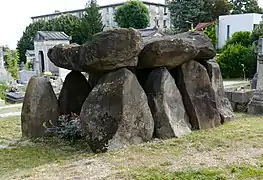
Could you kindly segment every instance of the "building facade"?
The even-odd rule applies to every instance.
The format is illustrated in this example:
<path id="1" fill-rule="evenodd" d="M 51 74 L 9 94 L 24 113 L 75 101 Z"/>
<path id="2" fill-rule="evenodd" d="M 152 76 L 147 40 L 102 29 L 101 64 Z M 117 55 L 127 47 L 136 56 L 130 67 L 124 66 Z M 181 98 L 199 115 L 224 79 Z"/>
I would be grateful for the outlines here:
<path id="1" fill-rule="evenodd" d="M 61 44 L 69 44 L 71 38 L 63 32 L 45 31 L 38 31 L 38 32 L 34 40 L 34 46 L 35 60 L 33 64 L 35 70 L 37 74 L 45 73 L 46 72 L 50 72 L 55 75 L 60 75 L 61 72 L 65 74 L 63 69 L 54 65 L 50 60 L 48 56 L 48 51 L 56 45 Z"/>
<path id="2" fill-rule="evenodd" d="M 218 48 L 221 48 L 225 43 L 228 39 L 230 39 L 235 32 L 245 31 L 249 31 L 252 32 L 257 25 L 260 24 L 261 20 L 262 14 L 250 13 L 246 14 L 244 14 L 228 15 L 221 16 L 219 17 L 218 26 Z"/>
<path id="3" fill-rule="evenodd" d="M 150 22 L 148 27 L 154 27 L 156 26 L 161 29 L 164 30 L 171 27 L 170 17 L 170 13 L 166 4 L 156 3 L 146 2 L 142 1 L 147 7 L 149 11 Z M 115 3 L 117 4 L 113 4 L 102 6 L 100 6 L 100 12 L 102 16 L 102 21 L 105 26 L 105 30 L 106 30 L 119 27 L 118 26 L 118 25 L 114 18 L 116 11 L 117 7 L 122 5 L 125 3 Z M 64 12 L 60 12 L 56 11 L 55 13 L 37 16 L 31 17 L 32 21 L 35 22 L 41 20 L 45 20 L 45 21 L 54 19 L 62 15 L 69 14 L 73 15 L 77 17 L 82 18 L 84 15 L 85 9 L 80 9 L 78 10 L 68 11 Z"/>

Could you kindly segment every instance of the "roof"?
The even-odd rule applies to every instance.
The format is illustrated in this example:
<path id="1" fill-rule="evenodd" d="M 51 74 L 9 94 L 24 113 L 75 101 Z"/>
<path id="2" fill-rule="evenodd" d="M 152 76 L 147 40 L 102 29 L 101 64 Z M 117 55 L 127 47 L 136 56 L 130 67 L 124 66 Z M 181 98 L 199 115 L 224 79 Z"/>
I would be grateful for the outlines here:
<path id="1" fill-rule="evenodd" d="M 35 36 L 35 41 L 39 41 L 46 40 L 46 41 L 51 40 L 71 40 L 70 36 L 69 36 L 63 32 L 51 31 L 38 31 L 36 37 Z"/>
<path id="2" fill-rule="evenodd" d="M 26 55 L 30 56 L 35 55 L 35 51 L 33 50 L 26 50 Z"/>
<path id="3" fill-rule="evenodd" d="M 213 20 L 215 21 L 201 23 L 197 24 L 197 27 L 196 25 L 195 30 L 201 30 L 209 26 L 215 22 L 217 20 Z"/>
<path id="4" fill-rule="evenodd" d="M 157 33 L 164 35 L 157 27 L 155 27 L 151 28 L 139 29 L 140 32 L 142 37 L 148 37 Z"/>
<path id="5" fill-rule="evenodd" d="M 43 15 L 35 16 L 31 17 L 31 19 L 41 18 L 44 17 L 49 16 L 53 16 L 54 14 L 54 16 L 63 14 L 67 14 L 81 12 L 85 11 L 85 8 L 81 8 L 83 9 L 71 10 L 72 11 L 57 12 Z M 114 7 L 119 6 L 124 4 L 126 2 L 120 2 L 122 3 L 117 3 L 105 5 L 98 7 L 101 9 L 110 7 Z M 165 4 L 161 3 L 157 3 L 145 1 L 142 1 L 144 4 L 149 5 L 164 6 L 168 6 Z"/>

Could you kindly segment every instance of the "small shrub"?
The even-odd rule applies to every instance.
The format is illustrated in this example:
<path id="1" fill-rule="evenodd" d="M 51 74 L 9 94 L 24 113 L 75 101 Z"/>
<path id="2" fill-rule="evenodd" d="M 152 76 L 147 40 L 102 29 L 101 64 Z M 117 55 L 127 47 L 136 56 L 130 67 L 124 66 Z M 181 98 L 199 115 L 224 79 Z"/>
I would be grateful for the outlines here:
<path id="1" fill-rule="evenodd" d="M 4 82 L 0 82 L 0 99 L 5 100 L 6 96 L 6 93 L 8 89 L 8 84 Z"/>
<path id="2" fill-rule="evenodd" d="M 46 129 L 46 133 L 50 135 L 54 135 L 59 137 L 57 138 L 68 140 L 73 142 L 79 139 L 82 139 L 83 135 L 83 132 L 81 128 L 81 125 L 79 116 L 78 116 L 74 114 L 70 115 L 65 115 L 59 116 L 58 122 L 59 120 L 59 126 L 56 126 L 52 125 L 52 127 L 46 127 L 44 124 L 44 126 Z M 50 123 L 52 124 L 51 121 Z"/>
<path id="3" fill-rule="evenodd" d="M 29 60 L 28 59 L 25 65 L 25 69 L 28 71 L 32 70 L 33 66 L 32 62 Z"/>
<path id="4" fill-rule="evenodd" d="M 239 31 L 241 32 L 237 32 L 232 35 L 231 39 L 228 40 L 222 49 L 224 50 L 228 45 L 233 44 L 231 45 L 235 44 L 239 44 L 245 47 L 249 47 L 251 46 L 253 42 L 251 40 L 251 32 L 247 31 Z"/>
<path id="5" fill-rule="evenodd" d="M 240 44 L 228 44 L 222 53 L 217 57 L 217 60 L 219 64 L 221 69 L 222 75 L 225 78 L 241 78 L 244 76 L 243 73 L 243 64 L 244 66 L 245 77 L 250 78 L 255 74 L 256 70 L 257 62 L 257 58 L 254 52 L 254 46 L 245 47 Z"/>
<path id="6" fill-rule="evenodd" d="M 18 65 L 19 59 L 19 55 L 18 51 L 14 51 L 8 50 L 7 53 L 6 58 L 5 56 L 6 60 L 5 58 L 7 65 L 7 70 L 16 81 L 19 77 L 19 63 Z"/>

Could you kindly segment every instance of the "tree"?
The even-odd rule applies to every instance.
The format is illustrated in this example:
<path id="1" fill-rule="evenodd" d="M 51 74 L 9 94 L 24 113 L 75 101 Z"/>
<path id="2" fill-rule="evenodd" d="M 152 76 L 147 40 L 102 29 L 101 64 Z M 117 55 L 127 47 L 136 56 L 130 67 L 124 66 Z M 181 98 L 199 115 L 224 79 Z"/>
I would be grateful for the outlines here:
<path id="1" fill-rule="evenodd" d="M 175 30 L 180 32 L 189 30 L 189 22 L 191 22 L 195 27 L 198 23 L 203 22 L 208 22 L 213 20 L 217 18 L 221 15 L 229 14 L 230 6 L 230 5 L 227 0 L 172 0 L 169 4 L 168 6 L 171 13 L 171 17 L 172 23 L 175 28 Z"/>
<path id="2" fill-rule="evenodd" d="M 231 39 L 229 39 L 223 47 L 222 47 L 220 55 L 216 58 L 220 66 L 223 77 L 228 78 L 240 78 L 244 76 L 243 72 L 242 71 L 244 65 L 245 71 L 245 76 L 251 78 L 249 77 L 253 77 L 254 73 L 256 72 L 257 60 L 256 54 L 254 53 L 255 47 L 252 42 L 250 36 L 251 36 L 251 32 L 247 31 L 240 31 L 242 32 L 237 32 L 232 35 Z"/>
<path id="3" fill-rule="evenodd" d="M 232 14 L 236 14 L 251 13 L 263 13 L 262 7 L 261 9 L 258 4 L 258 0 L 230 0 L 230 1 L 232 4 Z"/>
<path id="4" fill-rule="evenodd" d="M 20 62 L 26 62 L 26 55 L 25 57 L 26 50 L 30 50 L 34 49 L 34 45 L 33 40 L 34 42 L 34 38 L 36 35 L 38 30 L 39 32 L 45 25 L 45 21 L 37 21 L 39 22 L 35 22 L 28 25 L 23 33 L 23 35 L 18 42 L 17 47 L 17 49 L 20 55 Z"/>
<path id="5" fill-rule="evenodd" d="M 206 16 L 208 20 L 211 19 L 213 20 L 218 18 L 218 17 L 222 15 L 226 15 L 230 14 L 231 6 L 232 8 L 231 3 L 228 2 L 228 0 L 204 0 L 205 4 L 204 3 L 204 8 L 206 12 L 207 16 Z"/>
<path id="6" fill-rule="evenodd" d="M 86 8 L 84 16 L 81 20 L 80 32 L 79 33 L 82 39 L 81 42 L 82 40 L 81 44 L 86 43 L 86 42 L 91 40 L 93 35 L 104 30 L 104 26 L 102 22 L 102 17 L 100 11 L 99 13 L 99 8 L 96 3 L 96 1 L 92 0 L 88 7 Z"/>
<path id="7" fill-rule="evenodd" d="M 44 28 L 42 28 L 46 31 L 50 30 L 53 31 L 62 31 L 66 33 L 68 35 L 72 37 L 72 38 L 71 42 L 81 44 L 82 42 L 82 38 L 80 35 L 79 31 L 81 24 L 81 20 L 75 16 L 68 14 L 67 15 L 63 15 L 50 21 L 47 21 Z"/>
<path id="8" fill-rule="evenodd" d="M 18 65 L 19 59 L 19 55 L 18 51 L 14 50 L 15 51 L 7 50 L 6 60 L 7 66 L 7 70 L 15 80 L 17 80 L 19 75 L 18 76 L 19 68 L 19 63 Z"/>
<path id="9" fill-rule="evenodd" d="M 143 2 L 136 0 L 130 0 L 132 1 L 128 1 L 121 6 L 117 8 L 117 10 L 115 16 L 115 20 L 118 24 L 119 26 L 123 28 L 127 28 L 131 27 L 137 29 L 142 29 L 147 27 L 149 23 L 149 12 L 147 8 L 144 4 Z"/>
<path id="10" fill-rule="evenodd" d="M 17 47 L 17 49 L 20 55 L 20 62 L 22 62 L 26 63 L 26 58 L 25 56 L 26 50 L 30 50 L 34 49 L 34 39 L 38 31 L 62 31 L 66 33 L 68 35 L 72 36 L 72 42 L 75 43 L 81 43 L 82 39 L 79 35 L 80 23 L 80 19 L 72 15 L 63 15 L 53 20 L 45 21 L 40 21 L 34 22 L 28 25 L 22 36 L 18 42 Z"/>
<path id="11" fill-rule="evenodd" d="M 217 40 L 216 28 L 216 24 L 215 22 L 206 28 L 205 29 L 203 32 L 208 36 L 215 48 L 218 41 Z"/>

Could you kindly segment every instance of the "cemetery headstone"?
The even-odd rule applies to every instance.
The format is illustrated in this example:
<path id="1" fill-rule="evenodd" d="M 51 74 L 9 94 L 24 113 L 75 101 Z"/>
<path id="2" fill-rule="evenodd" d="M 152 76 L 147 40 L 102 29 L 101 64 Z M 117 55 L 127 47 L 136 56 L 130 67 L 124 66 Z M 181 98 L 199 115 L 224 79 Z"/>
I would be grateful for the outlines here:
<path id="1" fill-rule="evenodd" d="M 20 79 L 19 80 L 21 84 L 27 84 L 29 82 L 30 78 L 36 75 L 36 72 L 34 71 L 21 70 L 19 73 L 19 77 Z"/>
<path id="2" fill-rule="evenodd" d="M 261 45 L 263 41 L 263 38 L 259 38 L 258 53 L 258 68 L 257 66 L 258 72 L 257 85 L 256 90 L 252 99 L 248 106 L 248 112 L 249 114 L 258 115 L 263 115 L 263 49 Z"/>

